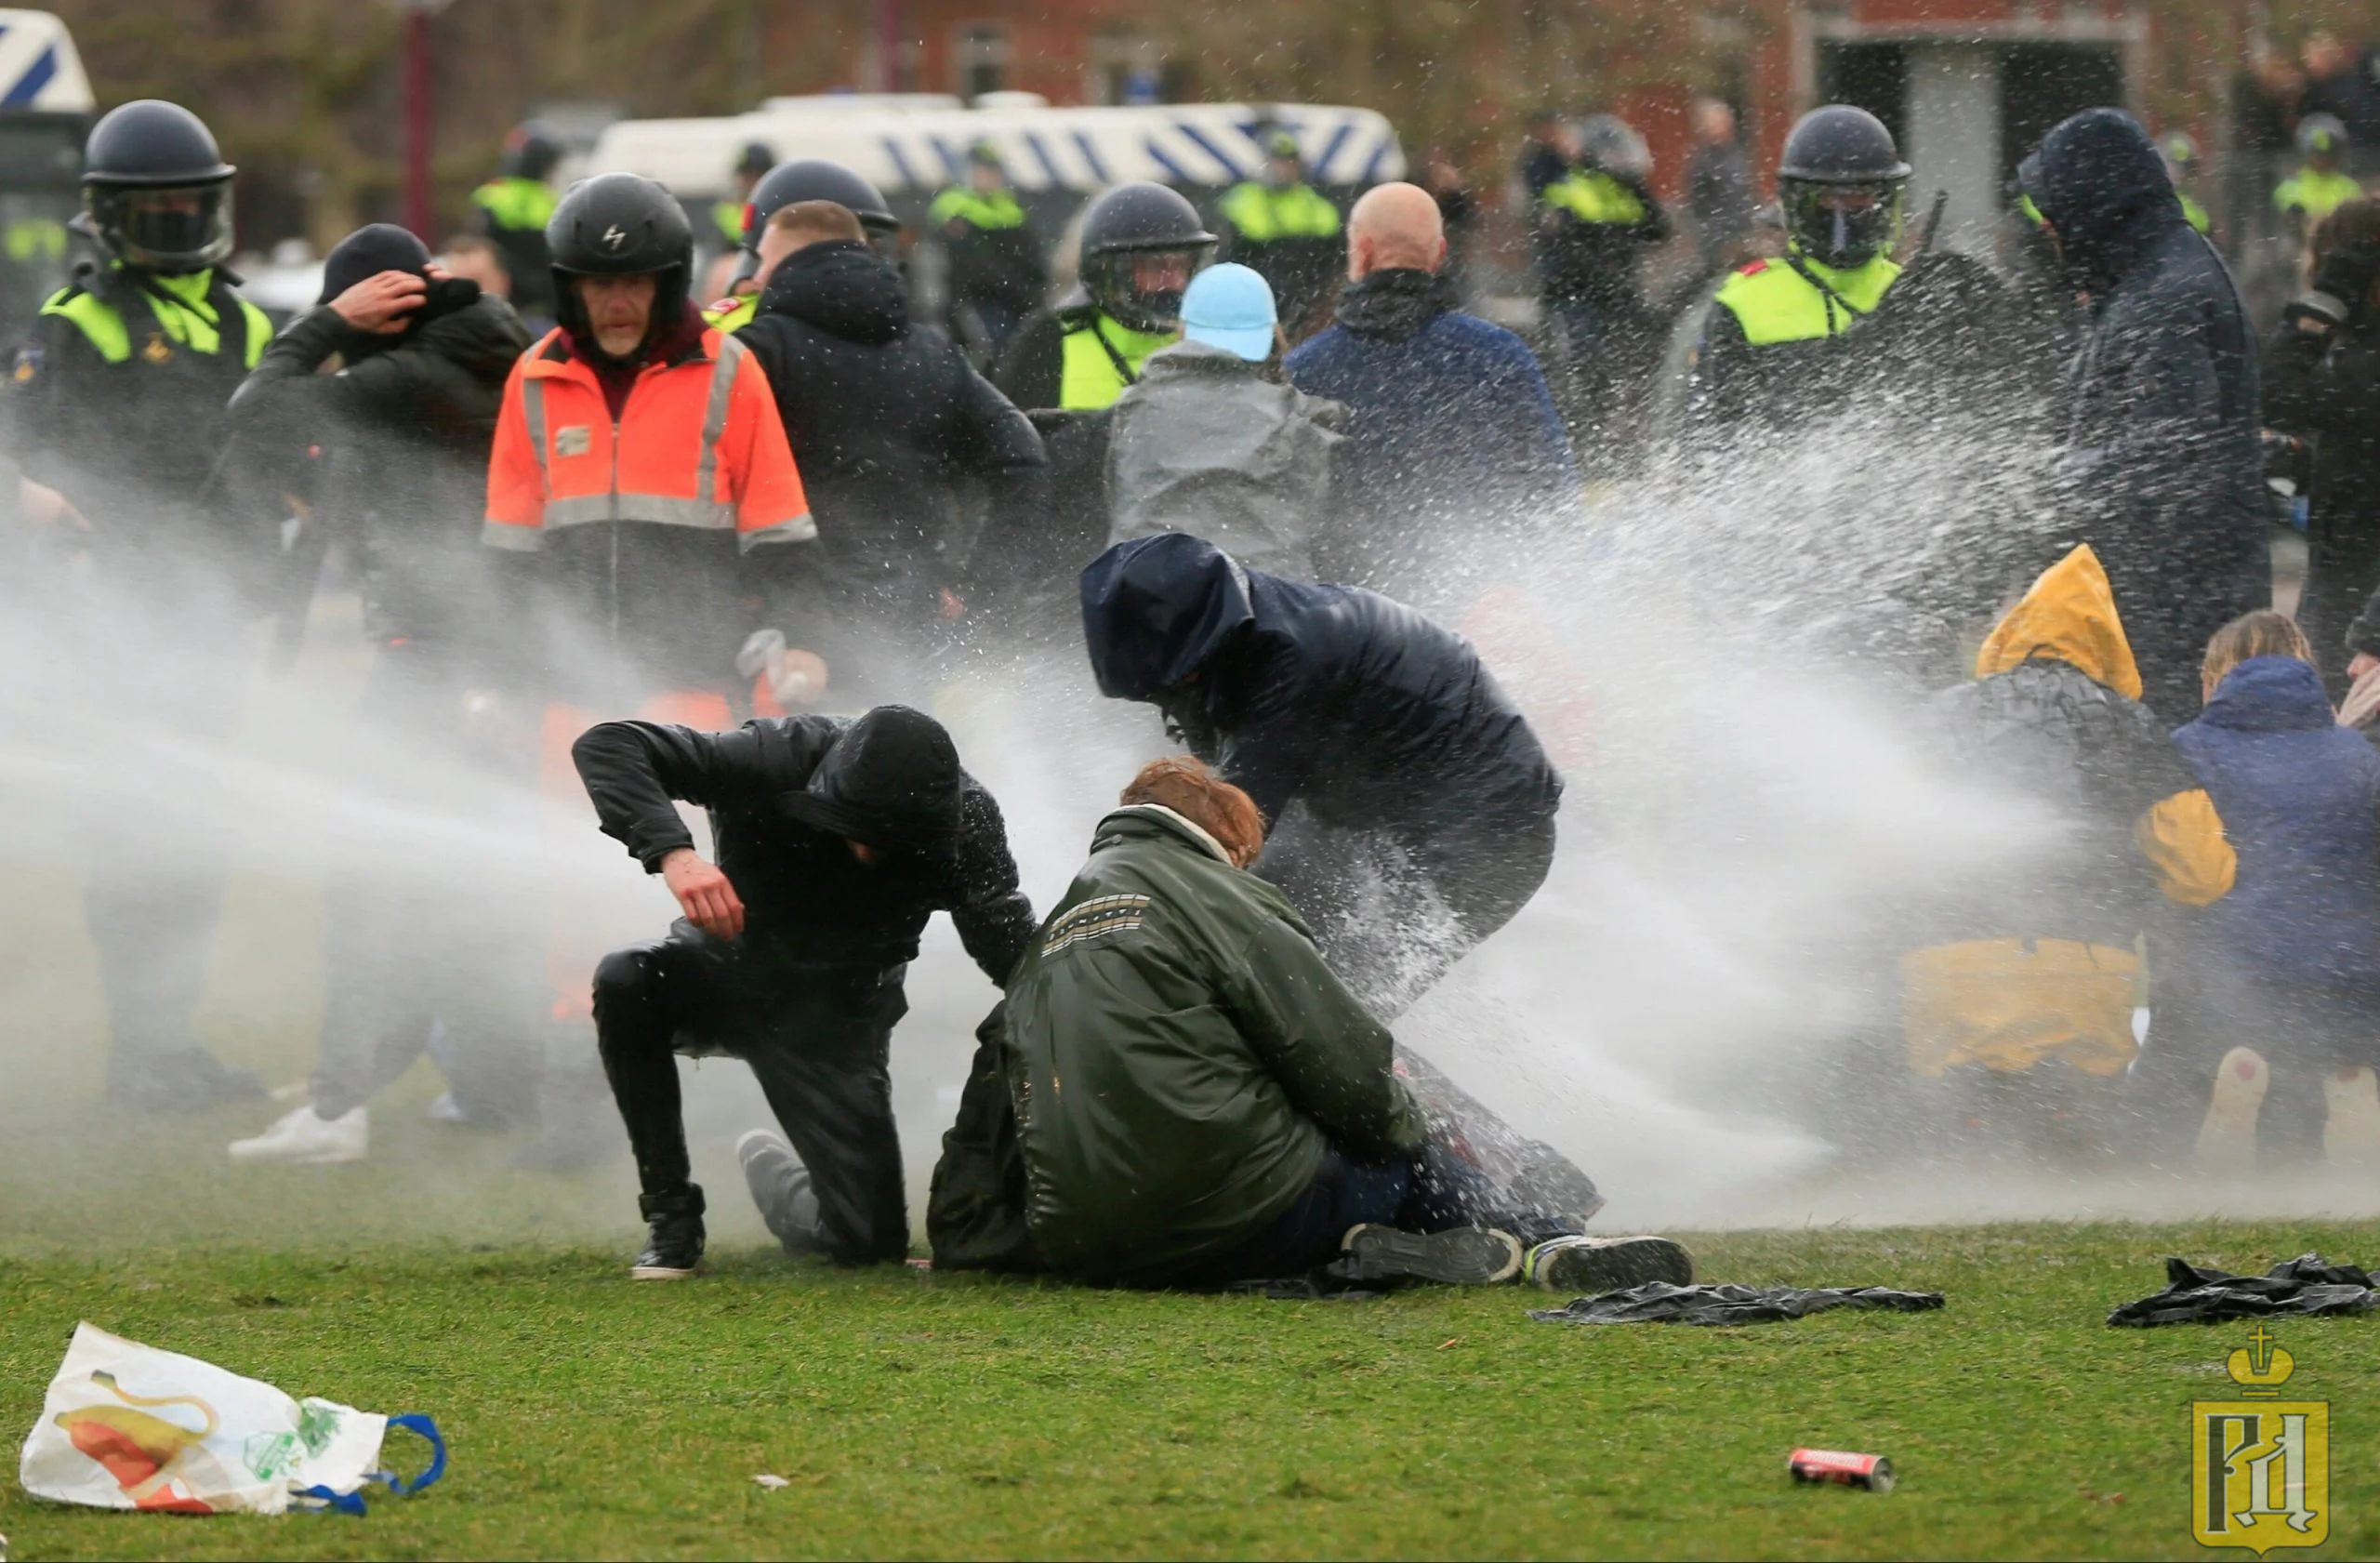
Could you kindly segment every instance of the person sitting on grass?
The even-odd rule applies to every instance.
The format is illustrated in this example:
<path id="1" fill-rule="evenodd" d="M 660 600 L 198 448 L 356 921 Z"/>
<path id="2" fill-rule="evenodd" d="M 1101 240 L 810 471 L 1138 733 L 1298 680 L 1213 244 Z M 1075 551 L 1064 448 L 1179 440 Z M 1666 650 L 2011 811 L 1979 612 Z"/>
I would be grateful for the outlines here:
<path id="1" fill-rule="evenodd" d="M 2266 609 L 2234 619 L 2211 639 L 2202 670 L 2205 711 L 2174 735 L 2175 743 L 2224 818 L 2239 859 L 2236 890 L 2204 914 L 2203 940 L 2188 966 L 2200 975 L 2193 1023 L 2175 1028 L 2167 1080 L 2193 1104 L 2204 1104 L 2198 1155 L 2215 1171 L 2242 1172 L 2254 1166 L 2259 1146 L 2284 1159 L 2380 1162 L 2380 1096 L 2372 1065 L 2380 1061 L 2380 753 L 2333 713 L 2307 637 L 2290 618 Z"/>
<path id="2" fill-rule="evenodd" d="M 1250 796 L 1187 755 L 1145 766 L 1098 827 L 1090 856 L 1008 983 L 1003 1065 L 1024 1163 L 1026 1225 L 1042 1264 L 1073 1279 L 1130 1286 L 1198 1288 L 1301 1276 L 1329 1265 L 1337 1278 L 1493 1284 L 1523 1270 L 1522 1244 L 1507 1231 L 1470 1224 L 1456 1163 L 1434 1150 L 1395 1066 L 1393 1039 L 1329 968 L 1285 895 L 1246 870 L 1263 850 L 1263 822 Z M 1530 1252 L 1531 1273 L 1550 1287 L 1582 1291 L 1691 1277 L 1685 1251 L 1660 1238 L 1602 1241 L 1567 1236 Z"/>

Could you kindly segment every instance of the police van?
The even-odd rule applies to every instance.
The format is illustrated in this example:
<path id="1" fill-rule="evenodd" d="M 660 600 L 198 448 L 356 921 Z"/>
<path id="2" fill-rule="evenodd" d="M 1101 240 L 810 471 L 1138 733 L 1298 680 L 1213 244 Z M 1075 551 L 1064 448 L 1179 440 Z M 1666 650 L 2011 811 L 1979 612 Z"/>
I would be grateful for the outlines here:
<path id="1" fill-rule="evenodd" d="M 97 104 L 69 30 L 56 15 L 42 11 L 0 7 L 0 340 L 14 341 L 37 313 L 42 302 L 68 281 L 78 243 L 68 227 L 79 212 L 82 150 Z"/>
<path id="2" fill-rule="evenodd" d="M 733 194 L 732 170 L 743 147 L 760 142 L 779 160 L 823 157 L 847 166 L 875 184 L 906 225 L 915 230 L 938 190 L 966 181 L 969 150 L 982 143 L 995 148 L 1037 232 L 1054 236 L 1065 229 L 1087 198 L 1117 183 L 1145 179 L 1173 186 L 1211 217 L 1223 191 L 1263 171 L 1267 141 L 1283 133 L 1295 139 L 1315 186 L 1343 205 L 1370 185 L 1404 178 L 1407 162 L 1391 123 L 1374 110 L 1323 105 L 1210 103 L 1106 107 L 1052 107 L 1034 93 L 995 92 L 966 107 L 956 98 L 933 94 L 844 94 L 772 99 L 748 114 L 702 119 L 621 120 L 607 126 L 573 174 L 627 170 L 658 179 L 697 212 Z"/>

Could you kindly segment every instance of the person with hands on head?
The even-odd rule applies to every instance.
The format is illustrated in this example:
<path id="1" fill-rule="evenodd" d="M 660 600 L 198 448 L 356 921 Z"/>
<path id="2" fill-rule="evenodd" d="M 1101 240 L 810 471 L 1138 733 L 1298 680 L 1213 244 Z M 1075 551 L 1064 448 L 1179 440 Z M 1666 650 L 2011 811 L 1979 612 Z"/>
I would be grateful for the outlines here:
<path id="1" fill-rule="evenodd" d="M 309 487 L 315 517 L 343 541 L 362 580 L 364 633 L 375 649 L 361 706 L 430 767 L 390 776 L 377 751 L 357 754 L 348 784 L 359 798 L 468 809 L 499 761 L 460 721 L 469 689 L 483 681 L 488 628 L 503 616 L 476 522 L 503 387 L 529 336 L 513 310 L 471 281 L 446 275 L 413 233 L 374 223 L 345 238 L 327 258 L 321 302 L 281 333 L 231 401 L 230 423 L 251 447 L 316 470 Z M 510 960 L 483 921 L 456 918 L 430 898 L 436 890 L 364 851 L 337 860 L 324 886 L 324 992 L 320 1056 L 309 1102 L 230 1149 L 234 1160 L 318 1162 L 362 1160 L 370 1149 L 366 1103 L 413 1064 L 443 1027 L 450 1120 L 500 1125 L 528 1117 L 535 1068 L 519 1045 L 532 1004 L 525 991 L 514 1008 Z"/>
<path id="2" fill-rule="evenodd" d="M 2350 679 L 2376 664 L 2369 650 L 2380 650 L 2380 614 L 2359 613 L 2380 584 L 2380 314 L 2373 302 L 2380 286 L 2380 200 L 2358 197 L 2334 210 L 2315 232 L 2312 287 L 2284 309 L 2279 328 L 2267 338 L 2262 356 L 2263 417 L 2266 427 L 2306 439 L 2312 448 L 2307 503 L 2308 558 L 2295 616 L 2330 676 L 2324 681 L 2334 699 L 2344 695 Z"/>
<path id="3" fill-rule="evenodd" d="M 680 1279 L 694 1274 L 704 1248 L 704 1194 L 692 1180 L 674 1054 L 742 1056 L 753 1069 L 784 1133 L 746 1134 L 737 1152 L 766 1224 L 788 1252 L 858 1265 L 899 1260 L 906 1253 L 910 1229 L 888 1069 L 890 1035 L 907 1007 L 902 984 L 930 915 L 949 912 L 966 949 L 994 984 L 1005 984 L 1035 928 L 994 798 L 963 769 L 947 732 L 920 711 L 887 705 L 851 721 L 816 716 L 757 720 L 730 734 L 640 722 L 604 722 L 577 738 L 572 755 L 604 829 L 667 884 L 685 916 L 666 940 L 608 955 L 594 973 L 593 1002 L 602 1066 L 635 1155 L 649 1239 L 631 1270 L 633 1279 Z M 700 857 L 676 803 L 707 807 L 718 862 Z"/>

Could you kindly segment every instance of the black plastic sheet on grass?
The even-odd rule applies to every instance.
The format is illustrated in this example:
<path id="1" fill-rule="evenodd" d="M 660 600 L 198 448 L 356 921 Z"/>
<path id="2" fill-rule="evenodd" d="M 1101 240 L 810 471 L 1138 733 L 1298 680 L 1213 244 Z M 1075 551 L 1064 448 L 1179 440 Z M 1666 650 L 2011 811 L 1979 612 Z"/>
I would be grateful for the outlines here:
<path id="1" fill-rule="evenodd" d="M 1533 1310 L 1529 1316 L 1538 1321 L 1596 1324 L 1663 1322 L 1714 1326 L 1774 1322 L 1842 1308 L 1913 1312 L 1941 1309 L 1945 1302 L 1942 1293 L 1898 1291 L 1876 1286 L 1846 1288 L 1757 1288 L 1728 1284 L 1681 1286 L 1657 1282 L 1574 1301 L 1561 1309 Z"/>
<path id="2" fill-rule="evenodd" d="M 2116 1308 L 2107 1318 L 2111 1327 L 2148 1327 L 2177 1323 L 2211 1323 L 2248 1318 L 2369 1313 L 2379 1302 L 2372 1277 L 2360 1266 L 2331 1265 L 2319 1254 L 2308 1253 L 2275 1265 L 2263 1277 L 2246 1277 L 2194 1265 L 2175 1256 L 2165 1259 L 2169 1284 L 2163 1291 Z"/>

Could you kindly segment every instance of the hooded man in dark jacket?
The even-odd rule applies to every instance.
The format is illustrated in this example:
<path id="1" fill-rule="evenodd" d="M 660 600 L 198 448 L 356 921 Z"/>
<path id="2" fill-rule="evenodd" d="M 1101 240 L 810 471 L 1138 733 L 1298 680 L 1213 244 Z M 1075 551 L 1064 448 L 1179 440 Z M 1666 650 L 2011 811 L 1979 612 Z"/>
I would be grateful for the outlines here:
<path id="1" fill-rule="evenodd" d="M 375 223 L 349 236 L 328 255 L 320 303 L 280 334 L 230 402 L 231 427 L 254 454 L 289 472 L 311 463 L 314 480 L 305 484 L 324 531 L 347 537 L 363 576 L 365 630 L 377 652 L 360 710 L 370 733 L 390 735 L 435 770 L 390 775 L 376 747 L 360 743 L 351 788 L 396 805 L 423 805 L 425 788 L 484 783 L 487 762 L 457 741 L 465 691 L 482 673 L 475 638 L 501 616 L 489 571 L 505 563 L 481 546 L 479 515 L 489 448 L 507 377 L 529 338 L 513 309 L 470 282 L 441 274 L 420 240 L 403 229 Z M 446 914 L 443 892 L 358 865 L 335 876 L 325 890 L 326 985 L 321 1057 L 310 1103 L 231 1150 L 236 1160 L 361 1160 L 368 1152 L 367 1100 L 411 1065 L 443 1024 L 457 1114 L 502 1122 L 526 1114 L 534 1071 L 506 1048 L 530 1017 L 508 1006 L 503 978 L 490 966 L 488 933 Z"/>
<path id="2" fill-rule="evenodd" d="M 2067 449 L 2054 478 L 2057 500 L 2104 562 L 2137 656 L 2150 707 L 2170 724 L 2195 714 L 2200 656 L 2213 631 L 2241 613 L 2269 605 L 2271 587 L 2259 429 L 2256 345 L 2235 285 L 2214 248 L 2188 225 L 2157 148 L 2133 118 L 2115 109 L 2093 109 L 2060 123 L 2019 169 L 2019 179 L 2053 236 L 2067 272 L 2092 301 L 2082 342 L 2069 370 Z"/>
<path id="3" fill-rule="evenodd" d="M 934 624 L 962 613 L 963 565 L 970 541 L 961 528 L 959 486 L 972 479 L 987 489 L 993 536 L 1029 523 L 1043 496 L 1043 444 L 1028 420 L 940 334 L 911 325 L 902 278 L 866 245 L 857 217 L 829 202 L 797 203 L 776 212 L 759 239 L 765 284 L 759 315 L 738 334 L 766 372 L 818 526 L 822 625 L 781 627 L 825 656 L 830 677 L 894 682 L 902 652 L 917 653 Z"/>
<path id="4" fill-rule="evenodd" d="M 907 1008 L 902 984 L 930 914 L 948 910 L 970 954 L 993 982 L 1004 984 L 1035 928 L 994 800 L 962 767 L 946 731 L 921 712 L 891 705 L 850 722 L 816 716 L 754 721 L 728 735 L 636 722 L 603 722 L 580 735 L 572 753 L 605 830 L 668 884 L 686 913 L 666 941 L 609 955 L 594 974 L 594 1006 L 602 1059 L 636 1158 L 651 1238 L 631 1270 L 636 1279 L 679 1279 L 693 1274 L 703 1250 L 703 1193 L 691 1180 L 674 1054 L 743 1056 L 752 1066 L 786 1135 L 747 1134 L 738 1154 L 770 1229 L 788 1250 L 858 1265 L 904 1257 L 910 1236 L 888 1068 L 890 1033 Z M 708 808 L 718 866 L 697 855 L 675 801 Z"/>
<path id="5" fill-rule="evenodd" d="M 1324 573 L 1386 589 L 1417 590 L 1443 574 L 1427 567 L 1441 550 L 1475 556 L 1480 528 L 1528 519 L 1578 500 L 1579 485 L 1568 442 L 1538 363 L 1518 337 L 1457 309 L 1453 289 L 1441 274 L 1448 250 L 1435 201 L 1415 185 L 1397 183 L 1376 187 L 1356 203 L 1349 222 L 1350 284 L 1341 297 L 1335 323 L 1288 355 L 1289 379 L 1301 391 L 1344 404 L 1350 411 L 1349 438 L 1338 456 L 1339 524 L 1350 556 L 1323 563 Z"/>
<path id="6" fill-rule="evenodd" d="M 1103 695 L 1157 705 L 1195 751 L 1251 796 L 1274 832 L 1263 869 L 1318 931 L 1323 948 L 1366 1003 L 1385 1018 L 1400 1012 L 1533 896 L 1552 862 L 1561 781 L 1527 723 L 1465 642 L 1407 607 L 1360 589 L 1294 582 L 1247 570 L 1206 541 L 1181 533 L 1117 544 L 1082 572 L 1081 606 L 1090 656 Z M 1373 895 L 1398 908 L 1386 916 Z"/>

